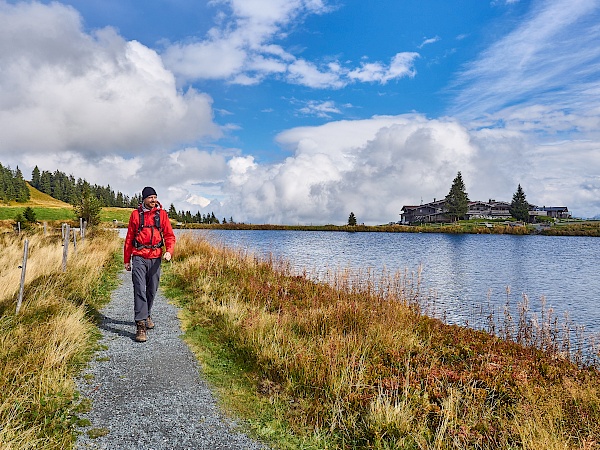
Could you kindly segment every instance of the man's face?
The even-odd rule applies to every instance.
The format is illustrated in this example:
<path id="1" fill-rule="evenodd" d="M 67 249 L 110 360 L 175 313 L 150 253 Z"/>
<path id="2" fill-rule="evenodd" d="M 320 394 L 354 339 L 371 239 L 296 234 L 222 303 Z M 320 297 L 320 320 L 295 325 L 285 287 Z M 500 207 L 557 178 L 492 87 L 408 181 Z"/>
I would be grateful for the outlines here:
<path id="1" fill-rule="evenodd" d="M 143 200 L 145 207 L 149 209 L 150 209 L 154 208 L 157 204 L 157 197 L 156 195 L 152 195 L 147 197 Z"/>

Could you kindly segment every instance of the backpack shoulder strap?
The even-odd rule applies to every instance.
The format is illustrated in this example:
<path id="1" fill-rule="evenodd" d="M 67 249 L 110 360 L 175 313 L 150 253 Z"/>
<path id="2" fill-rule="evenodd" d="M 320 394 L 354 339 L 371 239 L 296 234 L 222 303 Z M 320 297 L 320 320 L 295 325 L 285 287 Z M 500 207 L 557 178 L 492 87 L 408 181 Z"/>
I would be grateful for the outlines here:
<path id="1" fill-rule="evenodd" d="M 162 230 L 161 225 L 160 215 L 161 209 L 157 209 L 155 213 L 154 222 L 154 226 L 160 230 Z"/>
<path id="2" fill-rule="evenodd" d="M 139 221 L 138 232 L 140 232 L 144 226 L 144 213 L 141 204 L 140 205 L 137 210 L 139 215 Z"/>

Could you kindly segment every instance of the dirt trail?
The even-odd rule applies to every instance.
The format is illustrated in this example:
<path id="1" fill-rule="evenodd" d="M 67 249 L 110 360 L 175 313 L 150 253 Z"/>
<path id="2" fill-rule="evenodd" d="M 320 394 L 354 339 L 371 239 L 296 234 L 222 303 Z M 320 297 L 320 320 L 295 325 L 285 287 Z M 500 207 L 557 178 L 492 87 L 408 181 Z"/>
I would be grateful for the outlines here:
<path id="1" fill-rule="evenodd" d="M 102 310 L 103 317 L 100 327 L 103 337 L 100 343 L 108 348 L 97 353 L 96 357 L 78 381 L 80 392 L 92 400 L 92 411 L 81 416 L 90 420 L 92 425 L 82 429 L 76 444 L 77 449 L 261 449 L 268 448 L 236 430 L 236 424 L 220 412 L 207 385 L 200 377 L 199 365 L 186 344 L 180 339 L 181 331 L 176 307 L 168 303 L 160 291 L 157 296 L 153 313 L 157 328 L 148 331 L 148 342 L 136 343 L 133 321 L 133 291 L 130 273 L 121 272 L 122 283 L 113 293 L 111 302 Z M 108 433 L 104 436 L 93 439 L 86 434 L 88 430 Z"/>

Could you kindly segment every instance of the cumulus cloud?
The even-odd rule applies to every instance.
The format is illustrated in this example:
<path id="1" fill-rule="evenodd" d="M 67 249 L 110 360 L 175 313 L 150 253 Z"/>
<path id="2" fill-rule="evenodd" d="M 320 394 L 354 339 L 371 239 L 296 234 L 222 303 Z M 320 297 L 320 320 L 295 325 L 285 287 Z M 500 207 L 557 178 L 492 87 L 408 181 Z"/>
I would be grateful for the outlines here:
<path id="1" fill-rule="evenodd" d="M 511 200 L 518 184 L 522 184 L 529 202 L 542 206 L 568 206 L 577 216 L 590 217 L 600 210 L 597 194 L 600 190 L 600 161 L 594 156 L 599 149 L 594 142 L 562 142 L 543 144 L 533 141 L 530 135 L 521 131 L 501 129 L 471 129 L 451 118 L 431 120 L 419 115 L 379 116 L 364 120 L 330 122 L 322 126 L 293 128 L 276 137 L 280 145 L 293 154 L 283 161 L 272 164 L 259 164 L 251 157 L 234 157 L 228 161 L 229 175 L 223 187 L 222 211 L 244 221 L 255 223 L 345 223 L 349 212 L 353 211 L 362 223 L 375 224 L 399 220 L 402 207 L 442 198 L 447 194 L 458 171 L 462 172 L 470 198 L 474 200 Z M 582 178 L 579 173 L 591 174 Z"/>
<path id="2" fill-rule="evenodd" d="M 106 28 L 88 34 L 83 29 L 80 15 L 72 8 L 56 3 L 45 5 L 32 2 L 12 4 L 0 0 L 0 80 L 0 126 L 2 130 L 0 154 L 28 151 L 40 153 L 64 151 L 91 155 L 97 157 L 107 152 L 119 151 L 135 154 L 219 135 L 220 131 L 213 122 L 210 97 L 190 88 L 184 93 L 178 92 L 174 76 L 165 68 L 159 54 L 135 41 L 125 41 L 114 29 Z"/>
<path id="3" fill-rule="evenodd" d="M 457 171 L 462 170 L 467 179 L 473 172 L 472 161 L 476 152 L 466 129 L 453 120 L 428 120 L 422 116 L 407 115 L 403 116 L 383 116 L 365 120 L 331 122 L 323 126 L 295 128 L 280 134 L 277 139 L 284 148 L 293 149 L 294 155 L 277 164 L 259 165 L 250 160 L 236 161 L 237 170 L 232 170 L 224 189 L 228 196 L 224 206 L 252 222 L 289 223 L 344 223 L 350 211 L 366 222 L 381 223 L 400 219 L 399 213 L 403 205 L 418 202 L 421 197 L 428 199 L 446 194 Z"/>
<path id="4" fill-rule="evenodd" d="M 209 151 L 191 147 L 173 153 L 163 152 L 150 152 L 141 156 L 125 157 L 114 154 L 102 155 L 92 161 L 83 154 L 69 151 L 57 153 L 37 154 L 28 154 L 18 157 L 25 179 L 29 179 L 31 169 L 37 165 L 40 170 L 47 170 L 51 172 L 58 170 L 69 175 L 84 179 L 93 184 L 105 186 L 109 185 L 114 191 L 119 191 L 128 196 L 139 194 L 144 186 L 150 185 L 156 189 L 161 203 L 166 207 L 173 203 L 179 208 L 195 211 L 205 206 L 214 198 L 222 197 L 220 186 L 227 179 L 229 172 L 228 159 L 236 152 L 219 150 Z M 213 197 L 209 199 L 198 193 L 200 186 L 202 192 Z"/>
<path id="5" fill-rule="evenodd" d="M 415 75 L 414 60 L 420 55 L 408 52 L 396 54 L 389 64 L 378 62 L 361 64 L 358 68 L 346 67 L 338 61 L 320 63 L 299 58 L 276 44 L 297 21 L 309 14 L 322 14 L 332 10 L 322 0 L 220 0 L 212 3 L 226 8 L 217 15 L 219 20 L 204 39 L 174 43 L 168 46 L 163 53 L 163 58 L 167 65 L 178 77 L 181 84 L 201 79 L 223 79 L 235 84 L 248 85 L 256 84 L 271 76 L 296 84 L 318 89 L 338 89 L 355 82 L 376 82 L 384 84 L 391 80 Z"/>

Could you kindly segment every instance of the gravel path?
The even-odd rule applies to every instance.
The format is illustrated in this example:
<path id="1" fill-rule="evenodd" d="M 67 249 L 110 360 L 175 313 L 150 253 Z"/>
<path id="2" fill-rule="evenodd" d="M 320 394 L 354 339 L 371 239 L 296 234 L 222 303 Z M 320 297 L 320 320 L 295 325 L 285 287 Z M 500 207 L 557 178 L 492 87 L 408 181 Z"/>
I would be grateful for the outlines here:
<path id="1" fill-rule="evenodd" d="M 100 326 L 103 337 L 100 343 L 109 348 L 99 352 L 77 382 L 82 396 L 92 400 L 92 411 L 80 417 L 89 419 L 93 425 L 81 429 L 76 445 L 77 449 L 261 449 L 267 448 L 236 430 L 236 424 L 220 412 L 206 383 L 199 376 L 200 368 L 193 354 L 180 338 L 181 332 L 176 307 L 168 303 L 160 290 L 155 301 L 153 317 L 157 327 L 148 331 L 148 342 L 135 343 L 135 328 L 133 324 L 133 290 L 130 273 L 124 271 L 119 275 L 123 283 L 113 292 L 111 301 L 102 311 L 103 316 Z M 109 432 L 104 436 L 93 439 L 86 433 L 90 431 Z"/>

